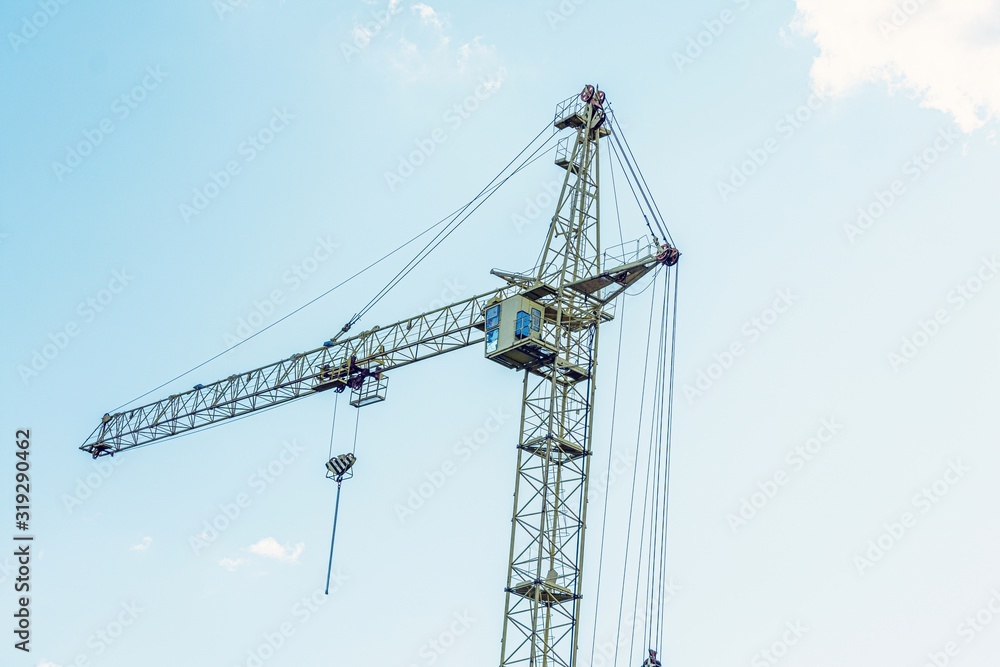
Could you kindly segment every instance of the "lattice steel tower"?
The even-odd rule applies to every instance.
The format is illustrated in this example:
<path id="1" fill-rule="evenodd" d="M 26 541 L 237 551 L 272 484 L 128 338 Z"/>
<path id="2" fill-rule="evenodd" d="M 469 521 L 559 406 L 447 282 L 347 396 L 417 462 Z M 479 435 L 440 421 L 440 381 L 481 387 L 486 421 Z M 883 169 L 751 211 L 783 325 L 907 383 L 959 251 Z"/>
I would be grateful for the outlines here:
<path id="1" fill-rule="evenodd" d="M 587 279 L 601 274 L 598 172 L 601 139 L 608 134 L 602 105 L 604 94 L 589 87 L 580 95 L 561 104 L 556 115 L 555 128 L 575 128 L 572 147 L 560 143 L 556 163 L 567 170 L 534 281 L 524 295 L 544 306 L 542 339 L 554 343 L 555 350 L 524 370 L 522 410 L 506 598 L 501 665 L 573 665 L 577 644 L 592 423 L 599 324 L 608 318 L 603 300 L 591 298 Z"/>

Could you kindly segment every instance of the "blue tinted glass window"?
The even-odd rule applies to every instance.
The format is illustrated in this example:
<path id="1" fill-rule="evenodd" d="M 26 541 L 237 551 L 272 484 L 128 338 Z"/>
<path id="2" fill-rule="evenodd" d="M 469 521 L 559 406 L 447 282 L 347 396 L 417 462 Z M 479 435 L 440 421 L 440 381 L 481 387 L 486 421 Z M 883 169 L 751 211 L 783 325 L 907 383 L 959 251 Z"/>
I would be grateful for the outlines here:
<path id="1" fill-rule="evenodd" d="M 486 314 L 486 320 L 485 325 L 487 329 L 492 329 L 498 326 L 499 324 L 500 305 L 496 305 L 487 309 Z"/>
<path id="2" fill-rule="evenodd" d="M 534 331 L 540 331 L 541 311 L 538 309 L 531 308 L 531 329 Z"/>
<path id="3" fill-rule="evenodd" d="M 492 329 L 486 333 L 486 352 L 491 353 L 496 351 L 498 347 L 499 329 Z"/>
<path id="4" fill-rule="evenodd" d="M 530 337 L 531 325 L 531 319 L 528 313 L 524 311 L 519 311 L 517 314 L 515 330 L 515 336 L 518 338 L 523 338 Z"/>

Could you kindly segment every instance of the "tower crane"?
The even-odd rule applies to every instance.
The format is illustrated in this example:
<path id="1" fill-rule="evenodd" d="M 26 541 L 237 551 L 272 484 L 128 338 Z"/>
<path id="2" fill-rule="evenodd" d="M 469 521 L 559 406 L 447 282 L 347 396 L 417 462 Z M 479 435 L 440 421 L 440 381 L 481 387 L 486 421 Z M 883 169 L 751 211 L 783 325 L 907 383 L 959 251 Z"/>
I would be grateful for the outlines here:
<path id="1" fill-rule="evenodd" d="M 557 145 L 556 162 L 565 172 L 558 200 L 536 268 L 523 273 L 492 270 L 505 285 L 455 303 L 344 338 L 350 325 L 318 348 L 144 405 L 106 415 L 80 449 L 95 457 L 110 456 L 330 390 L 351 393 L 351 404 L 359 408 L 385 399 L 388 374 L 410 364 L 474 345 L 483 345 L 485 357 L 522 374 L 522 398 L 500 664 L 572 667 L 577 664 L 588 485 L 592 448 L 597 354 L 600 326 L 613 318 L 613 300 L 642 278 L 662 266 L 671 271 L 681 255 L 669 240 L 654 238 L 614 257 L 601 251 L 599 178 L 601 145 L 614 135 L 604 92 L 590 85 L 557 106 L 554 129 L 572 131 Z M 327 463 L 329 471 L 341 475 L 354 461 L 354 455 Z M 658 209 L 650 208 L 645 213 L 661 226 Z M 644 181 L 635 182 L 649 206 Z"/>

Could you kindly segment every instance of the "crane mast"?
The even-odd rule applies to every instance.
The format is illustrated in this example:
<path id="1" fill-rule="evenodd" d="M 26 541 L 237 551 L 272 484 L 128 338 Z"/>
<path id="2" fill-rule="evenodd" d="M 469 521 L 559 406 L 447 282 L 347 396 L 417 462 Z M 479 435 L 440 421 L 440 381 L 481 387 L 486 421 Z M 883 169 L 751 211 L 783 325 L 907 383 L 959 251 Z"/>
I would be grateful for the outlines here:
<path id="1" fill-rule="evenodd" d="M 352 392 L 352 405 L 359 407 L 385 399 L 386 372 L 477 343 L 485 345 L 485 357 L 522 373 L 522 395 L 500 666 L 573 667 L 577 662 L 588 488 L 600 324 L 613 319 L 612 302 L 626 289 L 659 265 L 674 266 L 680 255 L 671 245 L 656 241 L 610 259 L 600 248 L 599 164 L 601 141 L 612 133 L 605 115 L 603 92 L 587 85 L 582 92 L 557 106 L 554 129 L 574 131 L 557 145 L 556 164 L 566 170 L 558 200 L 536 268 L 524 274 L 493 270 L 507 285 L 462 301 L 341 340 L 336 337 L 313 350 L 129 410 L 106 415 L 81 449 L 96 458 L 136 448 L 331 389 Z"/>
<path id="2" fill-rule="evenodd" d="M 501 665 L 573 666 L 578 639 L 587 493 L 599 324 L 606 319 L 605 303 L 580 288 L 580 279 L 600 274 L 599 193 L 598 187 L 600 139 L 608 134 L 603 108 L 603 93 L 588 86 L 580 97 L 566 101 L 556 115 L 555 128 L 575 128 L 572 150 L 561 150 L 557 162 L 566 172 L 534 284 L 526 294 L 545 306 L 545 339 L 556 342 L 557 353 L 551 362 L 524 369 L 521 420 L 503 634 Z"/>

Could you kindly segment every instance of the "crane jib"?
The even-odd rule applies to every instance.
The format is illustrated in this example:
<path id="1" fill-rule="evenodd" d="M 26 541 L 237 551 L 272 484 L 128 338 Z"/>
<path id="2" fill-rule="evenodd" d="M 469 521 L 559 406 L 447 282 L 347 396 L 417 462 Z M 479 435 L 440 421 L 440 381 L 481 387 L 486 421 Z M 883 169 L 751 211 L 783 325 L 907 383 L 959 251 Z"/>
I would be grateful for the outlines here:
<path id="1" fill-rule="evenodd" d="M 481 342 L 471 334 L 483 330 L 483 313 L 488 302 L 521 293 L 550 302 L 558 292 L 530 279 L 522 281 L 508 277 L 508 286 L 383 327 L 376 327 L 334 344 L 291 356 L 287 359 L 206 385 L 130 410 L 103 417 L 101 423 L 81 449 L 96 458 L 150 444 L 330 389 L 341 391 L 358 386 L 363 380 L 423 359 Z M 590 308 L 608 303 L 666 259 L 675 261 L 673 253 L 664 254 L 664 248 L 648 247 L 646 255 L 566 286 L 589 299 Z"/>

